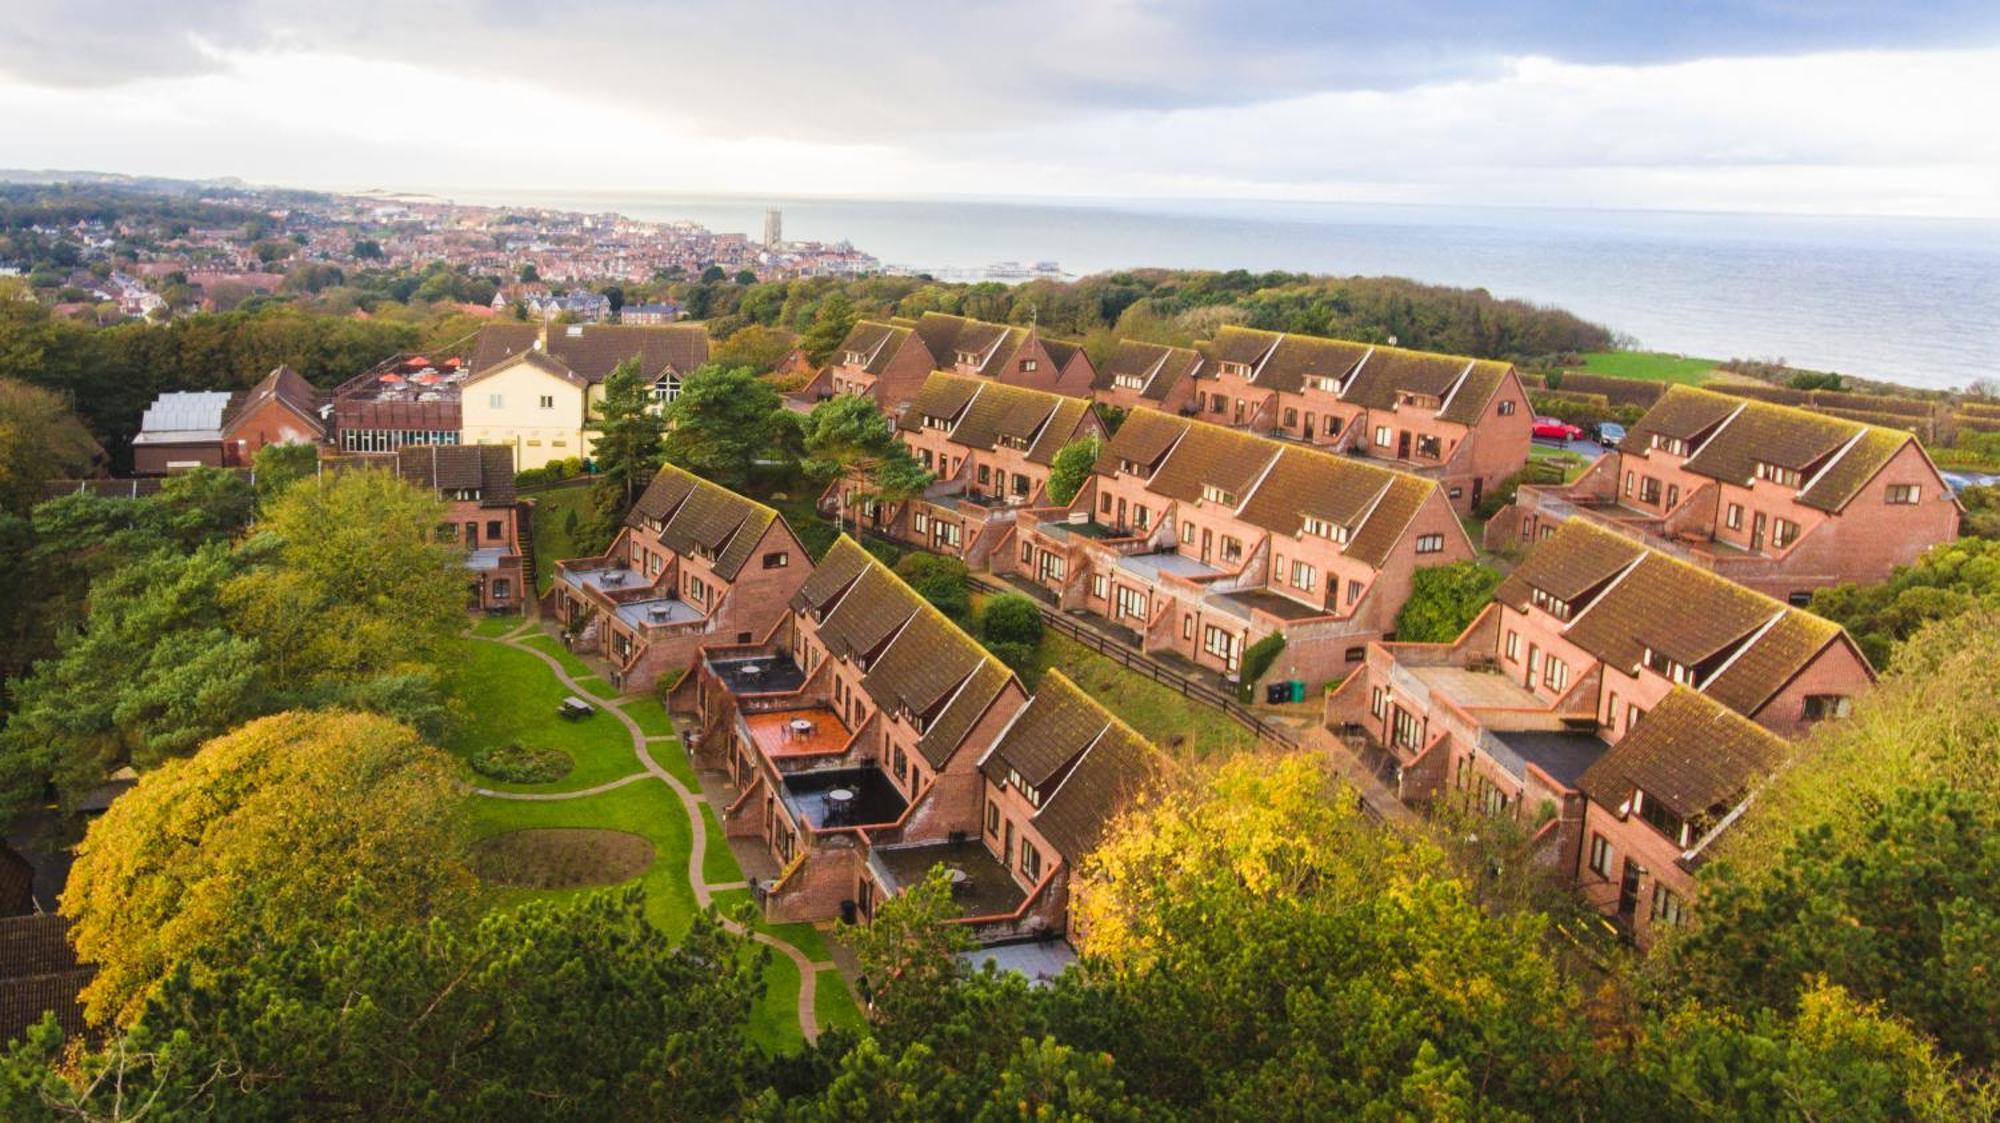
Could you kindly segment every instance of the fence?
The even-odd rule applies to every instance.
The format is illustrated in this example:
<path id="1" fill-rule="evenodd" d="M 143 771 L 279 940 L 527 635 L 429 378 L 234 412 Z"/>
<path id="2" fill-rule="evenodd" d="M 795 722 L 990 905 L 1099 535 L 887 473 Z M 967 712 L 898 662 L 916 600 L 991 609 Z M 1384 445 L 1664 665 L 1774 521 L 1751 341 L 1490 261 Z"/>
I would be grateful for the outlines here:
<path id="1" fill-rule="evenodd" d="M 1290 749 L 1299 748 L 1299 739 L 1293 732 L 1269 722 L 1227 694 L 1181 673 L 1095 629 L 1079 623 L 1057 609 L 1038 600 L 1036 604 L 1047 626 L 1058 633 L 1085 646 L 1124 667 L 1201 704 L 1220 711 L 1259 738 Z M 1021 592 L 1012 586 L 982 574 L 971 574 L 972 581 L 986 592 Z"/>

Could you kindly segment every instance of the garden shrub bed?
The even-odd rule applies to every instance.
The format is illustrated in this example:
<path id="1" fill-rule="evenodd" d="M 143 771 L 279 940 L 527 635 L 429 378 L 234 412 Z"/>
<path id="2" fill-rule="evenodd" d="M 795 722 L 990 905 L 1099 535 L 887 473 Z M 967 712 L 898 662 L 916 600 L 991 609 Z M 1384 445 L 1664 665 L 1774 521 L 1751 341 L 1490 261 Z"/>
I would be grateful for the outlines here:
<path id="1" fill-rule="evenodd" d="M 528 784 L 552 782 L 563 778 L 572 770 L 574 763 L 570 755 L 562 750 L 551 748 L 530 749 L 515 743 L 503 747 L 473 752 L 468 759 L 471 767 L 482 776 L 510 783 Z"/>

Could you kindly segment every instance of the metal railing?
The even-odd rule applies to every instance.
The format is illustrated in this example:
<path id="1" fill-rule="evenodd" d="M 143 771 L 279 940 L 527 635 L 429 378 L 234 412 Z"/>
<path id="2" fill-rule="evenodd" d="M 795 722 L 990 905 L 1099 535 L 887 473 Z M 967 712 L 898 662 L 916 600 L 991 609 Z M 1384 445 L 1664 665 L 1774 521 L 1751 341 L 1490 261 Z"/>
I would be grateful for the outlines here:
<path id="1" fill-rule="evenodd" d="M 1226 693 L 1174 670 L 1136 649 L 1074 620 L 1055 608 L 1036 599 L 1036 605 L 1049 628 L 1132 671 L 1174 691 L 1191 700 L 1219 711 L 1261 739 L 1289 749 L 1297 749 L 1300 744 L 1298 736 L 1290 730 L 1271 723 Z M 985 591 L 994 593 L 1019 592 L 1012 585 L 983 574 L 971 574 L 971 580 Z"/>

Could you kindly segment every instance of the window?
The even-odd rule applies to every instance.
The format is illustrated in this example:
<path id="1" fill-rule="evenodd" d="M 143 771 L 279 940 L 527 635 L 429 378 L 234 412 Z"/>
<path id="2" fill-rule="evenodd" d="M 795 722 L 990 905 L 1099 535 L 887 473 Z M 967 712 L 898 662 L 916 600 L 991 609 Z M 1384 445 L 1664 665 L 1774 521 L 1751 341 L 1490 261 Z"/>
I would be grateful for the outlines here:
<path id="1" fill-rule="evenodd" d="M 1147 598 L 1145 592 L 1119 585 L 1116 589 L 1116 616 L 1145 619 L 1147 608 Z"/>
<path id="2" fill-rule="evenodd" d="M 1421 749 L 1422 730 L 1420 722 L 1414 715 L 1399 706 L 1394 706 L 1392 710 L 1391 740 L 1393 745 L 1413 749 Z"/>
<path id="3" fill-rule="evenodd" d="M 1034 548 L 1032 544 L 1024 541 L 1021 545 L 1020 556 L 1023 564 L 1031 564 L 1033 560 L 1033 556 Z"/>
<path id="4" fill-rule="evenodd" d="M 554 408 L 554 397 L 551 395 L 543 395 L 539 397 L 539 408 L 549 410 Z"/>
<path id="5" fill-rule="evenodd" d="M 1651 505 L 1655 505 L 1659 503 L 1661 495 L 1660 481 L 1652 477 L 1641 478 L 1639 498 L 1641 502 Z"/>
<path id="6" fill-rule="evenodd" d="M 928 534 L 931 520 L 927 513 L 919 511 L 913 513 L 911 521 L 913 532 L 920 535 Z"/>
<path id="7" fill-rule="evenodd" d="M 1374 443 L 1379 446 L 1386 447 L 1392 443 L 1392 432 L 1388 426 L 1378 426 L 1375 431 Z"/>
<path id="8" fill-rule="evenodd" d="M 996 800 L 988 799 L 986 813 L 986 829 L 988 834 L 998 834 L 1001 818 L 1000 808 Z"/>
<path id="9" fill-rule="evenodd" d="M 1742 530 L 1744 509 L 1740 504 L 1730 503 L 1726 511 L 1726 524 L 1729 529 L 1736 530 Z"/>
<path id="10" fill-rule="evenodd" d="M 1192 640 L 1194 636 L 1194 618 L 1192 614 L 1184 614 L 1183 619 L 1182 636 L 1184 640 Z"/>
<path id="11" fill-rule="evenodd" d="M 1020 869 L 1030 882 L 1039 882 L 1041 875 L 1041 857 L 1037 848 L 1024 838 L 1021 843 L 1020 856 Z"/>
<path id="12" fill-rule="evenodd" d="M 1193 544 L 1195 536 L 1195 527 L 1192 523 L 1183 522 L 1181 526 L 1181 539 L 1184 544 Z"/>
<path id="13" fill-rule="evenodd" d="M 500 520 L 489 520 L 486 524 L 486 535 L 489 540 L 497 540 L 504 537 L 503 524 Z"/>
<path id="14" fill-rule="evenodd" d="M 1635 476 L 1633 472 L 1628 470 L 1625 474 L 1624 479 L 1623 493 L 1628 497 L 1632 496 L 1634 492 L 1634 484 Z"/>
<path id="15" fill-rule="evenodd" d="M 1921 490 L 1917 485 L 1892 485 L 1887 488 L 1885 496 L 1885 503 L 1892 505 L 1913 505 L 1919 503 Z"/>
<path id="16" fill-rule="evenodd" d="M 1654 449 L 1658 449 L 1677 456 L 1685 456 L 1688 451 L 1688 442 L 1685 438 L 1668 437 L 1658 433 L 1651 435 L 1650 446 Z"/>
<path id="17" fill-rule="evenodd" d="M 1346 649 L 1344 662 L 1349 663 L 1357 663 L 1364 659 L 1366 654 L 1366 650 L 1365 646 L 1354 646 Z"/>
<path id="18" fill-rule="evenodd" d="M 1103 575 L 1092 575 L 1092 594 L 1094 598 L 1102 600 L 1108 598 L 1108 579 Z"/>
<path id="19" fill-rule="evenodd" d="M 1444 535 L 1440 533 L 1421 535 L 1416 539 L 1416 553 L 1421 555 L 1442 552 L 1444 545 Z"/>
<path id="20" fill-rule="evenodd" d="M 1233 507 L 1237 501 L 1234 493 L 1213 485 L 1204 485 L 1202 489 L 1202 500 L 1210 502 L 1214 502 Z"/>
<path id="21" fill-rule="evenodd" d="M 934 538 L 936 542 L 956 549 L 961 543 L 961 528 L 959 524 L 940 521 L 935 524 L 935 531 Z"/>
<path id="22" fill-rule="evenodd" d="M 1435 460 L 1441 458 L 1442 446 L 1439 437 L 1428 435 L 1419 435 L 1415 449 L 1416 455 L 1421 458 Z"/>
<path id="23" fill-rule="evenodd" d="M 1807 696 L 1804 701 L 1803 716 L 1806 721 L 1813 722 L 1831 719 L 1843 719 L 1851 714 L 1851 700 L 1848 696 L 1820 694 Z"/>
<path id="24" fill-rule="evenodd" d="M 904 748 L 899 745 L 894 748 L 892 770 L 898 782 L 906 780 L 908 768 L 907 758 Z"/>
<path id="25" fill-rule="evenodd" d="M 1348 529 L 1344 526 L 1339 526 L 1328 520 L 1306 515 L 1303 520 L 1301 535 L 1309 535 L 1323 538 L 1343 544 L 1348 540 Z"/>
<path id="26" fill-rule="evenodd" d="M 1656 882 L 1653 893 L 1651 918 L 1655 921 L 1671 927 L 1680 927 L 1686 922 L 1686 903 L 1680 896 L 1665 886 Z"/>
<path id="27" fill-rule="evenodd" d="M 1634 704 L 1627 704 L 1625 718 L 1625 728 L 1627 732 L 1643 717 L 1644 711 Z"/>
<path id="28" fill-rule="evenodd" d="M 789 553 L 784 551 L 777 551 L 764 554 L 762 560 L 762 568 L 767 569 L 784 568 L 789 566 Z"/>
<path id="29" fill-rule="evenodd" d="M 1504 399 L 1498 404 L 1497 411 L 1497 416 L 1512 416 L 1516 411 L 1516 407 L 1517 403 L 1511 399 Z"/>
<path id="30" fill-rule="evenodd" d="M 1680 845 L 1684 821 L 1661 801 L 1652 798 L 1642 791 L 1639 795 L 1639 817 L 1669 839 Z"/>
<path id="31" fill-rule="evenodd" d="M 1100 512 L 1106 514 L 1110 513 L 1112 506 L 1112 496 L 1107 492 L 1100 493 Z"/>
<path id="32" fill-rule="evenodd" d="M 1347 603 L 1350 607 L 1359 601 L 1363 591 L 1363 583 L 1357 579 L 1349 582 L 1347 588 Z"/>
<path id="33" fill-rule="evenodd" d="M 1386 709 L 1386 692 L 1384 688 L 1379 686 L 1372 689 L 1370 712 L 1372 716 L 1379 719 L 1384 716 Z"/>
<path id="34" fill-rule="evenodd" d="M 1784 518 L 1774 518 L 1772 543 L 1774 548 L 1782 549 L 1798 539 L 1801 533 L 1801 528 L 1798 523 Z"/>
<path id="35" fill-rule="evenodd" d="M 1677 506 L 1679 502 L 1680 492 L 1680 488 L 1678 484 L 1671 484 L 1667 486 L 1666 495 L 1666 507 L 1671 509 Z"/>
<path id="36" fill-rule="evenodd" d="M 1211 413 L 1222 413 L 1226 411 L 1227 399 L 1224 395 L 1218 394 L 1211 394 L 1209 400 Z"/>
<path id="37" fill-rule="evenodd" d="M 504 408 L 504 394 L 492 393 L 488 395 L 488 407 L 496 410 Z"/>
<path id="38" fill-rule="evenodd" d="M 1286 429 L 1295 429 L 1298 425 L 1298 410 L 1295 408 L 1286 408 L 1283 413 L 1283 424 Z"/>
<path id="39" fill-rule="evenodd" d="M 1227 562 L 1232 562 L 1241 560 L 1243 553 L 1243 544 L 1241 540 L 1231 536 L 1225 535 L 1220 538 L 1220 551 L 1222 559 Z"/>
<path id="40" fill-rule="evenodd" d="M 1024 372 L 1033 372 L 1037 370 L 1039 365 L 1038 360 L 1032 359 L 1023 359 L 1020 363 L 1020 370 Z"/>
<path id="41" fill-rule="evenodd" d="M 1608 693 L 1605 711 L 1605 722 L 1615 733 L 1618 717 L 1618 696 L 1615 691 Z"/>
<path id="42" fill-rule="evenodd" d="M 1567 666 L 1565 662 L 1552 656 L 1545 658 L 1543 682 L 1545 686 L 1554 691 L 1560 692 L 1567 686 Z"/>
<path id="43" fill-rule="evenodd" d="M 979 484 L 983 486 L 990 484 L 991 480 L 991 469 L 989 465 L 985 464 L 978 465 L 977 479 Z"/>
<path id="44" fill-rule="evenodd" d="M 1143 380 L 1140 375 L 1120 373 L 1114 376 L 1114 383 L 1116 387 L 1134 390 L 1139 390 L 1143 388 Z"/>
<path id="45" fill-rule="evenodd" d="M 1650 648 L 1644 648 L 1642 656 L 1642 665 L 1676 683 L 1684 685 L 1693 685 L 1693 675 L 1690 668 Z"/>
<path id="46" fill-rule="evenodd" d="M 1511 662 L 1519 662 L 1519 644 L 1520 638 L 1518 632 L 1510 629 L 1506 634 L 1505 647 L 1505 658 Z"/>
<path id="47" fill-rule="evenodd" d="M 510 598 L 511 592 L 511 582 L 505 578 L 496 578 L 491 585 L 492 596 L 495 601 L 504 601 Z"/>
<path id="48" fill-rule="evenodd" d="M 1610 843 L 1601 833 L 1593 832 L 1590 845 L 1589 860 L 1589 869 L 1601 877 L 1609 878 L 1612 867 L 1613 852 Z"/>
<path id="49" fill-rule="evenodd" d="M 1314 591 L 1316 583 L 1316 571 L 1314 567 L 1303 562 L 1295 560 L 1292 566 L 1291 583 L 1300 590 L 1309 593 Z"/>

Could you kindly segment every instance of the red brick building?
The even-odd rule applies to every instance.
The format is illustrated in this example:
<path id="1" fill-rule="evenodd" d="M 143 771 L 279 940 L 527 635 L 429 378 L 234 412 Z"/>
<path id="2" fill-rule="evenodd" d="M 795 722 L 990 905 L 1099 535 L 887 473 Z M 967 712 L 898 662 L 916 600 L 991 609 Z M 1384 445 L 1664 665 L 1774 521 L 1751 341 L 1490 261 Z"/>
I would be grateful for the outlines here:
<path id="1" fill-rule="evenodd" d="M 245 392 L 179 392 L 160 395 L 143 415 L 141 430 L 133 440 L 135 475 L 163 475 L 194 467 L 248 467 L 258 451 L 269 444 L 320 444 L 326 437 L 316 390 L 301 376 L 286 366 L 279 366 Z"/>
<path id="2" fill-rule="evenodd" d="M 1065 445 L 1105 431 L 1087 400 L 942 372 L 932 372 L 896 424 L 899 439 L 936 478 L 920 497 L 896 504 L 867 499 L 865 480 L 838 480 L 821 499 L 821 509 L 848 517 L 879 533 L 926 550 L 959 558 L 976 568 L 982 566 L 996 545 L 1012 532 L 1014 509 L 1046 505 L 1046 487 L 1054 457 Z"/>
<path id="3" fill-rule="evenodd" d="M 1466 513 L 1526 463 L 1532 435 L 1532 413 L 1517 372 L 1507 363 L 1307 336 L 1227 326 L 1200 348 L 1204 360 L 1195 374 L 1190 403 L 1206 421 L 1388 462 L 1393 467 L 1440 481 L 1453 508 Z"/>
<path id="4" fill-rule="evenodd" d="M 861 321 L 830 357 L 829 365 L 798 395 L 804 404 L 843 393 L 857 393 L 873 397 L 885 413 L 895 417 L 917 394 L 930 373 L 937 370 L 1080 398 L 1091 398 L 1095 371 L 1079 343 L 1048 338 L 1036 328 L 991 323 L 933 311 L 915 320 Z"/>
<path id="5" fill-rule="evenodd" d="M 1097 373 L 1092 386 L 1094 400 L 1106 405 L 1127 410 L 1144 407 L 1168 412 L 1192 413 L 1199 384 L 1197 380 L 1204 367 L 1204 356 L 1196 349 L 1122 340 Z"/>
<path id="6" fill-rule="evenodd" d="M 1472 559 L 1475 552 L 1438 482 L 1315 449 L 1140 408 L 1104 446 L 1094 471 L 1069 508 L 1024 509 L 1015 514 L 1015 536 L 992 555 L 993 570 L 1015 575 L 1067 610 L 1081 610 L 1123 628 L 1135 647 L 1179 656 L 1227 676 L 1238 673 L 1245 649 L 1270 633 L 1284 632 L 1287 646 L 1269 674 L 1315 682 L 1339 677 L 1361 661 L 1367 643 L 1391 631 L 1417 568 Z"/>
<path id="7" fill-rule="evenodd" d="M 1564 486 L 1523 486 L 1515 505 L 1494 518 L 1486 534 L 1498 546 L 1538 541 L 1567 519 L 1581 518 L 1773 596 L 1802 604 L 1815 588 L 1847 582 L 1877 583 L 1934 545 L 1956 539 L 1961 513 L 1957 500 L 1914 435 L 1780 405 L 1675 385 L 1633 427 L 1618 449 L 1603 456 L 1575 482 Z"/>
<path id="8" fill-rule="evenodd" d="M 1108 819 L 1153 773 L 1157 760 L 1150 746 L 1054 671 L 1032 699 L 1014 674 L 852 540 L 842 536 L 790 602 L 788 614 L 755 643 L 707 645 L 693 673 L 675 688 L 669 703 L 699 720 L 696 758 L 729 774 L 734 797 L 721 818 L 729 836 L 759 838 L 782 872 L 761 894 L 772 920 L 868 919 L 881 901 L 904 891 L 940 864 L 952 871 L 960 917 L 985 943 L 1065 933 L 1069 877 Z"/>
<path id="9" fill-rule="evenodd" d="M 1842 628 L 1579 519 L 1535 547 L 1475 622 L 1452 644 L 1371 643 L 1364 666 L 1327 698 L 1327 726 L 1385 765 L 1400 796 L 1416 804 L 1443 801 L 1517 818 L 1535 830 L 1538 854 L 1556 867 L 1577 871 L 1589 899 L 1642 939 L 1654 920 L 1678 921 L 1692 883 L 1686 872 L 1698 848 L 1783 751 L 1783 740 L 1844 713 L 1875 675 Z M 1662 834 L 1687 861 L 1661 861 Z"/>
<path id="10" fill-rule="evenodd" d="M 598 557 L 558 561 L 549 603 L 577 651 L 602 653 L 613 665 L 614 686 L 627 690 L 646 689 L 665 672 L 685 670 L 707 643 L 748 643 L 765 634 L 785 612 L 787 602 L 811 572 L 811 558 L 777 511 L 670 465 L 662 468 L 640 497 L 612 545 Z"/>

